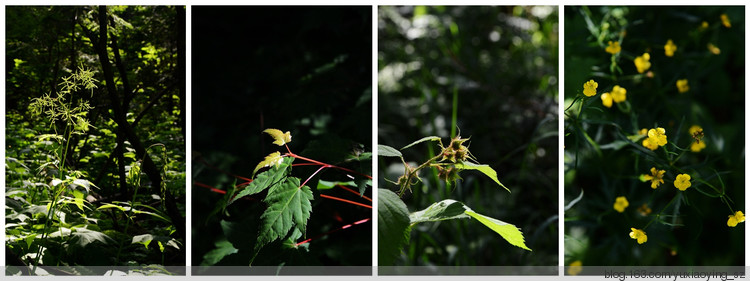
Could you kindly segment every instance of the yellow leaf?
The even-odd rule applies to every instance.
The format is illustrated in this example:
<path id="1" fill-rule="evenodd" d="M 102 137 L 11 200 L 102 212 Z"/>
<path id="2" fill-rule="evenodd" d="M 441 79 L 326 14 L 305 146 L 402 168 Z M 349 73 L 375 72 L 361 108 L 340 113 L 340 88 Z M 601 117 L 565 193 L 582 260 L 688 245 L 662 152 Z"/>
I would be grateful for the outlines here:
<path id="1" fill-rule="evenodd" d="M 286 144 L 287 143 L 291 142 L 291 136 L 289 131 L 285 132 L 284 134 L 281 130 L 275 129 L 267 129 L 262 132 L 269 134 L 273 137 L 275 141 L 273 143 L 277 145 L 282 146 Z"/>
<path id="2" fill-rule="evenodd" d="M 260 169 L 264 167 L 269 167 L 272 165 L 278 166 L 282 162 L 283 158 L 280 154 L 281 153 L 277 151 L 277 152 L 272 153 L 265 157 L 265 159 L 259 163 L 256 167 L 253 172 L 253 176 Z"/>

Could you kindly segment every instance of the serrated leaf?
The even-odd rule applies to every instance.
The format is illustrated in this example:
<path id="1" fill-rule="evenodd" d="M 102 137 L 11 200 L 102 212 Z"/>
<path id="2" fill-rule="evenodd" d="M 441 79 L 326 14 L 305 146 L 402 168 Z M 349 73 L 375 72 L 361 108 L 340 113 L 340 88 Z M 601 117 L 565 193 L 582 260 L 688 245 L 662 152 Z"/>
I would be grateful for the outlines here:
<path id="1" fill-rule="evenodd" d="M 506 187 L 498 180 L 497 173 L 494 169 L 487 165 L 480 165 L 469 162 L 463 162 L 461 163 L 455 163 L 455 167 L 461 170 L 477 170 L 483 173 L 489 177 L 493 180 L 499 185 L 504 188 L 509 192 L 512 192 Z"/>
<path id="2" fill-rule="evenodd" d="M 409 227 L 410 223 L 409 214 L 406 206 L 399 196 L 390 190 L 382 188 L 378 190 L 378 264 L 382 266 L 388 266 L 393 265 L 394 259 L 400 252 L 402 248 L 409 240 Z"/>
<path id="3" fill-rule="evenodd" d="M 465 207 L 466 209 L 465 213 L 470 216 L 476 219 L 481 223 L 488 227 L 503 237 L 507 241 L 512 245 L 519 247 L 523 249 L 531 251 L 525 244 L 524 238 L 522 232 L 512 224 L 509 224 L 493 218 L 482 215 L 472 211 L 469 207 Z"/>
<path id="4" fill-rule="evenodd" d="M 378 148 L 378 152 L 377 152 L 379 156 L 390 157 L 402 157 L 402 156 L 401 152 L 394 148 L 386 145 L 380 145 L 379 143 Z"/>
<path id="5" fill-rule="evenodd" d="M 238 249 L 234 248 L 234 246 L 230 242 L 225 239 L 222 239 L 215 242 L 216 248 L 208 252 L 203 256 L 203 260 L 201 264 L 203 266 L 209 266 L 213 265 L 217 263 L 227 256 L 238 252 Z"/>
<path id="6" fill-rule="evenodd" d="M 262 221 L 254 251 L 254 258 L 263 246 L 278 239 L 286 237 L 293 227 L 297 229 L 304 235 L 306 231 L 306 225 L 312 211 L 311 200 L 313 200 L 313 195 L 311 189 L 307 186 L 299 187 L 300 181 L 298 178 L 288 177 L 283 183 L 274 185 L 270 188 L 267 196 L 264 202 L 269 205 L 261 216 Z"/>
<path id="7" fill-rule="evenodd" d="M 90 187 L 92 186 L 97 188 L 99 188 L 89 181 L 84 179 L 75 179 L 73 182 L 74 185 L 80 186 L 84 188 L 88 192 L 90 191 Z"/>
<path id="8" fill-rule="evenodd" d="M 274 166 L 277 167 L 283 162 L 283 157 L 279 154 L 281 153 L 277 151 L 266 156 L 264 160 L 257 164 L 253 172 L 253 176 L 254 176 L 256 172 L 260 169 L 264 167 Z"/>
<path id="9" fill-rule="evenodd" d="M 440 140 L 440 137 L 434 136 L 427 136 L 429 137 L 424 137 L 400 149 L 403 150 L 410 147 L 422 142 L 427 141 L 435 141 Z"/>
<path id="10" fill-rule="evenodd" d="M 227 206 L 228 206 L 243 197 L 255 194 L 261 192 L 270 186 L 281 181 L 288 173 L 288 168 L 291 167 L 291 163 L 294 161 L 294 157 L 285 157 L 281 164 L 261 173 L 249 184 L 228 201 Z"/>
<path id="11" fill-rule="evenodd" d="M 281 130 L 275 129 L 267 129 L 262 132 L 269 134 L 273 137 L 275 141 L 273 143 L 279 146 L 282 146 L 286 144 L 291 142 L 291 136 L 289 131 L 285 132 L 284 134 Z"/>
<path id="12" fill-rule="evenodd" d="M 432 222 L 444 220 L 464 218 L 470 218 L 465 212 L 464 204 L 454 200 L 449 199 L 434 203 L 426 209 L 409 214 L 410 223 L 414 224 L 422 222 Z"/>

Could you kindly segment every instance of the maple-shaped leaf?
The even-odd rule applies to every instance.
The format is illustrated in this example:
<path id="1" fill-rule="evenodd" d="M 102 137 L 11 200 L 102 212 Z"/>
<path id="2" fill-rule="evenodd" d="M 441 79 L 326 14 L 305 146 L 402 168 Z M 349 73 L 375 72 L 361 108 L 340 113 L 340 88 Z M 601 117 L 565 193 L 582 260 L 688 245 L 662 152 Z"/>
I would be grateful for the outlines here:
<path id="1" fill-rule="evenodd" d="M 264 213 L 260 216 L 262 221 L 255 246 L 253 260 L 263 246 L 276 240 L 281 239 L 289 235 L 290 231 L 294 228 L 298 230 L 304 235 L 306 231 L 306 225 L 312 211 L 311 200 L 313 200 L 313 195 L 311 189 L 307 186 L 300 187 L 300 179 L 289 176 L 283 183 L 277 184 L 269 188 L 268 194 L 264 201 L 268 206 Z"/>
<path id="2" fill-rule="evenodd" d="M 228 200 L 226 206 L 228 206 L 240 199 L 247 196 L 262 192 L 267 188 L 273 185 L 281 183 L 290 172 L 292 163 L 295 158 L 291 157 L 282 157 L 282 161 L 281 164 L 275 166 L 261 173 L 243 189 L 238 192 Z"/>
<path id="3" fill-rule="evenodd" d="M 262 132 L 269 134 L 273 137 L 275 141 L 273 143 L 279 146 L 282 146 L 286 144 L 291 142 L 291 135 L 289 131 L 285 132 L 285 133 L 280 130 L 276 129 L 267 129 Z"/>
<path id="4" fill-rule="evenodd" d="M 266 156 L 264 160 L 257 164 L 253 172 L 253 176 L 254 176 L 256 172 L 260 169 L 264 167 L 276 166 L 277 167 L 282 163 L 283 159 L 283 157 L 279 154 L 281 153 L 277 151 Z"/>

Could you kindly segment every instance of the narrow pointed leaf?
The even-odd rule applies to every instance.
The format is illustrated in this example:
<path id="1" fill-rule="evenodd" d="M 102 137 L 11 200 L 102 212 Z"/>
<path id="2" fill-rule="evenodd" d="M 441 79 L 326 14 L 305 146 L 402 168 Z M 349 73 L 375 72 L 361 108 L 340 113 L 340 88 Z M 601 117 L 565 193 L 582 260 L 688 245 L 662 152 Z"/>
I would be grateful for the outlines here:
<path id="1" fill-rule="evenodd" d="M 269 134 L 273 137 L 275 141 L 273 143 L 277 145 L 282 146 L 286 144 L 291 142 L 291 136 L 289 130 L 285 133 L 280 130 L 276 129 L 267 129 L 262 132 Z"/>
<path id="2" fill-rule="evenodd" d="M 390 157 L 402 157 L 402 156 L 401 152 L 394 148 L 389 146 L 383 145 L 378 145 L 378 152 L 377 152 L 379 156 Z"/>
<path id="3" fill-rule="evenodd" d="M 288 174 L 288 170 L 291 166 L 291 162 L 295 161 L 293 157 L 285 157 L 281 164 L 261 173 L 249 184 L 228 201 L 227 206 L 235 202 L 243 197 L 255 194 L 261 192 L 270 186 L 283 180 L 284 177 Z"/>
<path id="4" fill-rule="evenodd" d="M 262 221 L 258 235 L 257 242 L 255 246 L 255 256 L 264 245 L 276 240 L 286 237 L 294 227 L 304 235 L 306 231 L 306 225 L 312 211 L 311 202 L 313 195 L 311 189 L 307 186 L 299 187 L 301 181 L 297 178 L 289 177 L 283 183 L 274 185 L 269 189 L 269 193 L 264 201 L 268 206 L 264 213 L 260 216 Z"/>
<path id="5" fill-rule="evenodd" d="M 400 252 L 402 248 L 409 240 L 410 223 L 408 211 L 403 201 L 393 192 L 387 189 L 378 189 L 378 264 L 382 266 L 388 266 L 393 265 L 394 259 Z"/>
<path id="6" fill-rule="evenodd" d="M 519 247 L 523 249 L 531 251 L 525 244 L 525 241 L 522 232 L 517 228 L 514 225 L 503 222 L 493 218 L 482 215 L 472 211 L 469 207 L 465 207 L 466 209 L 465 213 L 470 216 L 476 219 L 480 222 L 500 235 L 507 241 L 512 245 Z"/>
<path id="7" fill-rule="evenodd" d="M 512 192 L 500 182 L 497 176 L 497 172 L 488 165 L 480 165 L 469 162 L 464 162 L 460 163 L 455 163 L 455 167 L 461 170 L 477 170 L 483 173 L 489 177 L 493 180 L 499 185 L 504 188 L 509 192 Z"/>
<path id="8" fill-rule="evenodd" d="M 400 149 L 402 150 L 406 149 L 419 143 L 427 141 L 435 141 L 440 140 L 440 137 L 434 136 L 427 136 L 429 137 L 424 137 Z"/>

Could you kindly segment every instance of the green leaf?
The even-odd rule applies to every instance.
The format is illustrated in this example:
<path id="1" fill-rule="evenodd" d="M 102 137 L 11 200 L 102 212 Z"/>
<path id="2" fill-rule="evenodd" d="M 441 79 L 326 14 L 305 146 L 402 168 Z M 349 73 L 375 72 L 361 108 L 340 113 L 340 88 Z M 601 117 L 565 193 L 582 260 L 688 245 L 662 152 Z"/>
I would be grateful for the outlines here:
<path id="1" fill-rule="evenodd" d="M 478 214 L 461 202 L 448 199 L 433 204 L 424 210 L 415 212 L 410 214 L 409 218 L 412 225 L 417 223 L 426 222 L 433 222 L 452 219 L 468 218 L 472 217 L 502 236 L 506 241 L 515 246 L 531 251 L 525 244 L 523 235 L 518 228 L 511 224 L 506 223 L 493 218 Z M 384 199 L 378 198 L 382 201 Z"/>
<path id="2" fill-rule="evenodd" d="M 403 150 L 410 147 L 422 142 L 427 141 L 439 141 L 440 139 L 440 137 L 434 136 L 427 136 L 429 137 L 424 137 L 400 149 Z"/>
<path id="3" fill-rule="evenodd" d="M 342 182 L 340 181 L 331 181 L 319 180 L 316 189 L 319 190 L 326 190 L 334 188 L 336 185 L 340 185 L 353 187 L 357 187 L 357 184 L 353 181 Z"/>
<path id="4" fill-rule="evenodd" d="M 399 255 L 403 246 L 408 243 L 409 238 L 410 224 L 410 220 L 407 208 L 403 201 L 399 197 L 399 196 L 390 190 L 382 188 L 378 190 L 378 264 L 382 266 L 388 266 L 393 265 L 395 257 Z"/>
<path id="5" fill-rule="evenodd" d="M 509 192 L 512 192 L 506 187 L 498 180 L 497 173 L 494 169 L 487 165 L 479 165 L 469 162 L 464 162 L 460 163 L 455 163 L 455 167 L 461 170 L 467 169 L 472 170 L 478 170 L 486 175 L 495 181 L 499 185 L 504 188 Z"/>
<path id="6" fill-rule="evenodd" d="M 228 206 L 243 197 L 261 192 L 270 186 L 281 181 L 288 173 L 288 168 L 291 167 L 291 163 L 294 161 L 294 157 L 285 157 L 281 164 L 259 174 L 252 182 L 230 199 L 226 206 Z"/>
<path id="7" fill-rule="evenodd" d="M 75 228 L 75 232 L 72 233 L 72 235 L 76 244 L 82 247 L 85 247 L 90 244 L 94 242 L 100 242 L 104 244 L 108 244 L 110 242 L 114 242 L 114 240 L 108 236 L 98 231 L 91 230 L 84 228 Z"/>
<path id="8" fill-rule="evenodd" d="M 230 242 L 223 238 L 215 242 L 216 248 L 206 253 L 203 257 L 203 262 L 200 264 L 203 266 L 209 266 L 214 265 L 220 261 L 225 257 L 229 255 L 237 253 L 238 251 Z"/>
<path id="9" fill-rule="evenodd" d="M 531 251 L 525 244 L 524 238 L 522 232 L 517 228 L 514 225 L 503 222 L 496 219 L 479 214 L 467 207 L 465 207 L 466 209 L 465 213 L 474 218 L 500 235 L 507 241 L 512 245 L 519 247 L 523 249 Z"/>
<path id="10" fill-rule="evenodd" d="M 273 143 L 279 146 L 283 146 L 287 143 L 291 142 L 291 136 L 289 130 L 285 133 L 280 130 L 276 129 L 267 129 L 262 132 L 269 134 L 273 137 L 275 141 Z"/>
<path id="11" fill-rule="evenodd" d="M 464 218 L 470 218 L 465 212 L 465 206 L 460 202 L 448 199 L 434 203 L 426 209 L 409 214 L 410 223 L 414 224 L 422 222 L 432 222 L 444 220 Z"/>
<path id="12" fill-rule="evenodd" d="M 378 144 L 378 154 L 379 156 L 390 157 L 402 157 L 402 156 L 401 152 L 392 147 Z"/>
<path id="13" fill-rule="evenodd" d="M 300 187 L 300 181 L 298 178 L 290 177 L 280 184 L 274 185 L 270 188 L 267 196 L 264 201 L 268 206 L 264 213 L 260 216 L 262 221 L 254 251 L 253 260 L 264 245 L 287 236 L 290 231 L 294 227 L 304 235 L 306 231 L 306 225 L 312 211 L 311 200 L 313 200 L 313 195 L 311 189 L 307 186 Z"/>
<path id="14" fill-rule="evenodd" d="M 283 161 L 283 157 L 279 154 L 281 153 L 277 151 L 272 153 L 265 157 L 265 159 L 257 164 L 253 172 L 253 177 L 260 168 L 272 166 L 278 167 Z"/>

